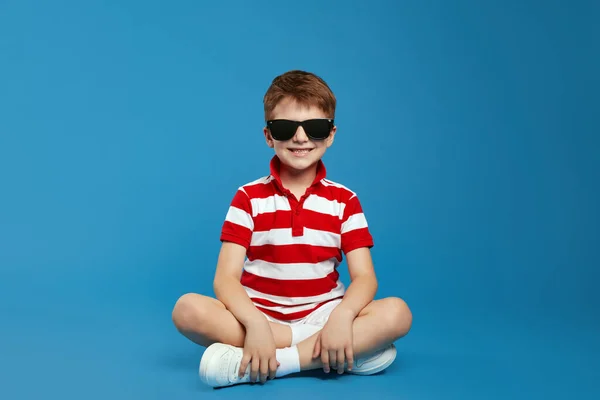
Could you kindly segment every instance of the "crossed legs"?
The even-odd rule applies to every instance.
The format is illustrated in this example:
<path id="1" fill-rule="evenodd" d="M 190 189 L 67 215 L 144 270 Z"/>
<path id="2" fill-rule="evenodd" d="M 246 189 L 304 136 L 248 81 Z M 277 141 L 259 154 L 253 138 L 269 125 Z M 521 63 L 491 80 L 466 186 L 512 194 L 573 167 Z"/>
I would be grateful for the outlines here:
<path id="1" fill-rule="evenodd" d="M 220 301 L 213 298 L 197 294 L 191 293 L 182 296 L 177 302 L 172 313 L 172 319 L 179 332 L 192 341 L 202 346 L 207 347 L 214 343 L 223 343 L 238 347 L 244 347 L 245 329 Z M 362 354 L 370 353 L 386 346 L 407 334 L 412 324 L 412 315 L 404 300 L 393 297 L 373 301 L 363 309 L 353 323 L 354 352 L 357 358 Z M 300 358 L 300 366 L 302 370 L 314 369 L 322 366 L 320 358 L 313 359 L 312 354 L 316 338 L 316 334 L 297 344 Z M 286 325 L 270 322 L 270 326 L 278 349 L 289 347 L 292 341 L 292 332 L 290 327 Z"/>

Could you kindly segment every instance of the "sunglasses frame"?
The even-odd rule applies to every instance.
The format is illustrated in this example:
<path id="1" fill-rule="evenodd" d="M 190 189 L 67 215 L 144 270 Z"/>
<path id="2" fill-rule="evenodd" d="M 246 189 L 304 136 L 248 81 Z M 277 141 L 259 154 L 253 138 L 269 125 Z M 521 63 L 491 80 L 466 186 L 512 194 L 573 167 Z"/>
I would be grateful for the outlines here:
<path id="1" fill-rule="evenodd" d="M 275 119 L 266 121 L 266 125 L 270 132 L 274 140 L 281 141 L 285 141 L 293 138 L 297 131 L 298 127 L 302 126 L 306 134 L 311 140 L 320 141 L 326 140 L 331 134 L 331 132 L 335 126 L 334 119 L 330 118 L 314 118 L 302 121 L 297 121 L 285 119 Z M 273 123 L 278 121 L 283 121 L 294 124 L 295 126 L 294 134 L 287 139 L 278 139 L 274 137 L 270 127 Z M 323 138 L 311 136 L 304 126 L 305 123 L 316 120 L 323 121 L 327 121 L 329 124 L 329 128 L 327 136 L 323 137 Z"/>

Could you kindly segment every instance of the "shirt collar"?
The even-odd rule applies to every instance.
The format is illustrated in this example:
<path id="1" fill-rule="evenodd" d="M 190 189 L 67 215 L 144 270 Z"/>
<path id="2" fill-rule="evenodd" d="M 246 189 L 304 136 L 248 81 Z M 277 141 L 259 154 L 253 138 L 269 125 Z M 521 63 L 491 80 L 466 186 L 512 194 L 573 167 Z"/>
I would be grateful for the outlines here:
<path id="1" fill-rule="evenodd" d="M 279 174 L 281 163 L 280 159 L 275 155 L 270 162 L 270 173 L 274 180 L 278 186 L 282 191 L 287 191 L 284 187 L 281 181 L 280 174 Z M 319 160 L 317 164 L 317 169 L 315 178 L 311 186 L 312 187 L 320 183 L 322 179 L 326 179 L 326 169 L 324 164 L 322 160 Z"/>

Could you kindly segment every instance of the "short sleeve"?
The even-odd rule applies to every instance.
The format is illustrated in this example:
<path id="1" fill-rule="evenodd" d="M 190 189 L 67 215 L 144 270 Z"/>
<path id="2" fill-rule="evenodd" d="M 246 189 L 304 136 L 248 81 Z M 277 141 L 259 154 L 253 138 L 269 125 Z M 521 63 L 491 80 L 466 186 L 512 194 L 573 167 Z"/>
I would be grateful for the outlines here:
<path id="1" fill-rule="evenodd" d="M 344 253 L 347 253 L 358 248 L 365 247 L 372 248 L 374 244 L 372 236 L 369 230 L 367 221 L 358 197 L 354 195 L 347 201 L 342 218 L 341 235 L 341 248 Z"/>
<path id="2" fill-rule="evenodd" d="M 235 243 L 245 247 L 246 249 L 250 246 L 254 224 L 252 213 L 252 207 L 250 199 L 244 190 L 240 187 L 234 196 L 230 205 L 223 224 L 220 238 L 221 242 L 226 241 Z"/>

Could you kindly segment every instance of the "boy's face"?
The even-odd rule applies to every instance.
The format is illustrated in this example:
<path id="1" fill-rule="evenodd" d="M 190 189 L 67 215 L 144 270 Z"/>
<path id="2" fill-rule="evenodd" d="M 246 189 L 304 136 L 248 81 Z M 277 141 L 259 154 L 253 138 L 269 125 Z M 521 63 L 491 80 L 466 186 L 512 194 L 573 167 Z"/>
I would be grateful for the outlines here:
<path id="1" fill-rule="evenodd" d="M 268 128 L 265 127 L 264 132 L 266 140 L 268 146 L 274 149 L 277 156 L 285 166 L 297 172 L 300 172 L 316 164 L 323 156 L 328 148 L 332 145 L 336 131 L 336 126 L 332 127 L 329 137 L 323 140 L 311 140 L 307 135 L 302 126 L 299 126 L 295 134 L 291 139 L 284 141 L 274 140 Z M 274 109 L 272 119 L 283 119 L 295 121 L 303 121 L 313 119 L 329 118 L 323 111 L 316 107 L 312 107 L 303 106 L 291 99 L 284 99 Z"/>

